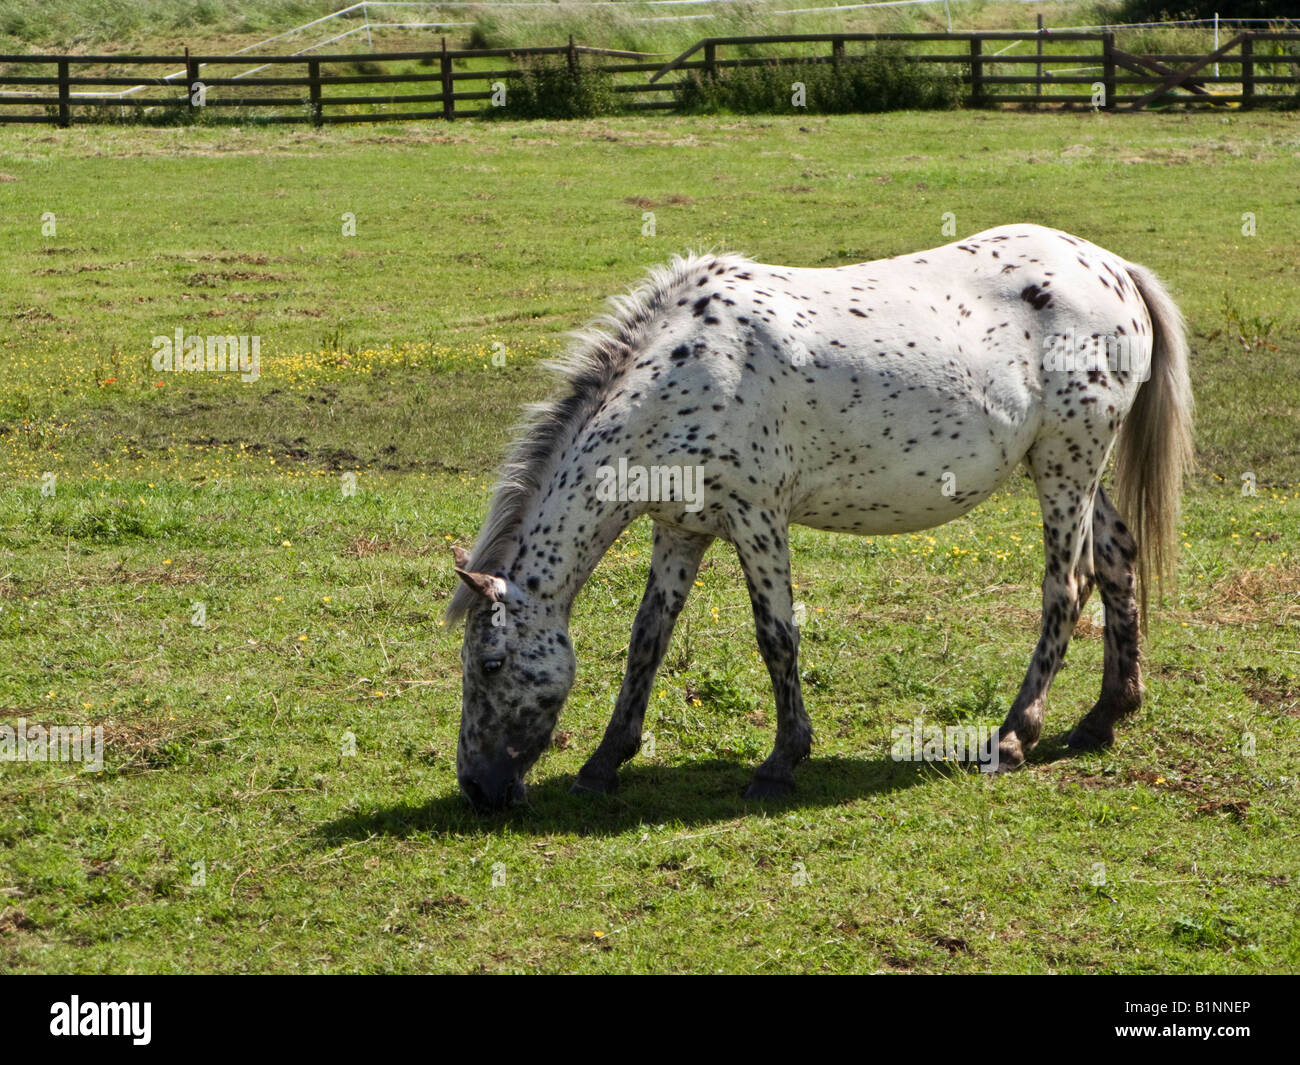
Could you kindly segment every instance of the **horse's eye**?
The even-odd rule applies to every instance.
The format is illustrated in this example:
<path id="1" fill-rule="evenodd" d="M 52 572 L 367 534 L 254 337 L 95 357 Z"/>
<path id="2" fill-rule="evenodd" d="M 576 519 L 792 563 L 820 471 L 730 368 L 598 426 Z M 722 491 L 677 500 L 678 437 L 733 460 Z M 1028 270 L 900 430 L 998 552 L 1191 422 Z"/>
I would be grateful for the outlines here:
<path id="1" fill-rule="evenodd" d="M 503 659 L 490 659 L 484 660 L 481 664 L 481 669 L 483 673 L 493 673 L 499 671 L 503 664 Z"/>

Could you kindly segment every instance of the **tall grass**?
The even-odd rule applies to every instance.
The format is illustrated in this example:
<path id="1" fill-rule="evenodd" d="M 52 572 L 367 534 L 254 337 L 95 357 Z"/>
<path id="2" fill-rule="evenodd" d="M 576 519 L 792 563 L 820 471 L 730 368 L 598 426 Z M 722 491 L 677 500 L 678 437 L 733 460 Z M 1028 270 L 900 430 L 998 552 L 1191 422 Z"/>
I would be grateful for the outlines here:
<path id="1" fill-rule="evenodd" d="M 134 42 L 156 42 L 181 32 L 194 35 L 239 34 L 267 35 L 289 29 L 347 6 L 347 0 L 128 0 L 46 0 L 40 4 L 27 0 L 0 0 L 0 40 L 51 50 L 74 49 L 95 44 L 129 45 Z"/>
<path id="2" fill-rule="evenodd" d="M 822 4 L 792 4 L 785 0 L 741 0 L 716 6 L 704 19 L 669 17 L 707 13 L 701 10 L 671 11 L 630 0 L 614 8 L 586 8 L 563 2 L 543 7 L 463 9 L 429 5 L 369 11 L 370 37 L 377 48 L 433 48 L 445 32 L 453 46 L 513 47 L 564 42 L 571 33 L 579 43 L 646 52 L 679 53 L 703 36 L 833 32 L 901 32 L 947 30 L 948 24 L 942 0 L 914 7 L 782 15 L 778 11 Z M 108 44 L 119 52 L 219 40 L 223 46 L 248 44 L 350 6 L 345 0 L 104 0 L 0 0 L 0 48 L 62 51 Z M 1040 11 L 1049 27 L 1100 21 L 1094 3 L 1047 2 L 1032 6 L 1008 0 L 950 0 L 953 30 L 1032 28 Z M 474 22 L 466 29 L 382 30 L 382 22 Z M 345 25 L 334 22 L 289 39 L 294 50 L 325 39 Z M 364 48 L 368 37 L 358 34 L 337 45 L 341 51 Z M 363 16 L 357 11 L 346 25 L 360 26 Z"/>
<path id="3" fill-rule="evenodd" d="M 931 32 L 949 29 L 943 2 L 913 7 L 784 14 L 778 12 L 804 7 L 815 8 L 825 5 L 790 3 L 786 0 L 737 0 L 709 9 L 691 9 L 692 18 L 665 20 L 663 7 L 651 7 L 630 1 L 615 8 L 580 8 L 561 3 L 543 8 L 489 9 L 478 12 L 465 40 L 475 47 L 522 47 L 528 45 L 563 43 L 571 34 L 578 43 L 634 51 L 676 55 L 704 37 L 745 36 L 804 33 Z M 1022 3 L 981 0 L 951 0 L 953 31 L 981 29 L 1032 29 L 1036 13 L 1042 12 L 1048 25 L 1096 21 L 1096 4 L 1048 3 L 1032 8 Z"/>

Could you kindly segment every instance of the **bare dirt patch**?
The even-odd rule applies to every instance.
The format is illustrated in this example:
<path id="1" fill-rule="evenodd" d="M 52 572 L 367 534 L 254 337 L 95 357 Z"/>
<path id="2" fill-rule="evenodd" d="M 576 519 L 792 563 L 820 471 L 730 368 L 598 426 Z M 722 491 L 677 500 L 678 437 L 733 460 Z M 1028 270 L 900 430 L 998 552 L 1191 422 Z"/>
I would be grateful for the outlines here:
<path id="1" fill-rule="evenodd" d="M 213 287 L 237 281 L 272 282 L 282 282 L 293 280 L 289 275 L 273 273 L 249 271 L 222 271 L 220 272 L 198 272 L 186 279 L 185 284 L 194 287 Z"/>
<path id="2" fill-rule="evenodd" d="M 1261 707 L 1292 716 L 1300 716 L 1300 680 L 1265 667 L 1250 667 L 1240 672 L 1232 674 L 1233 679 L 1238 681 L 1251 699 Z"/>

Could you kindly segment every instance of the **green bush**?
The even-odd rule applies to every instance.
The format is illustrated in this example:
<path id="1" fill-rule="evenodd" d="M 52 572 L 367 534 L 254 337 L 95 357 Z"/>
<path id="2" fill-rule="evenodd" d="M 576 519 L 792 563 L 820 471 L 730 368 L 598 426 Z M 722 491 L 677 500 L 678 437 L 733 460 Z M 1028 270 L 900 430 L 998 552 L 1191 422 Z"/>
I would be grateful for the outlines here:
<path id="1" fill-rule="evenodd" d="M 474 23 L 469 32 L 465 45 L 466 49 L 486 49 L 504 47 L 508 46 L 503 42 L 501 20 L 500 15 L 490 12 L 479 12 L 475 17 Z"/>
<path id="2" fill-rule="evenodd" d="M 693 71 L 677 92 L 678 108 L 688 112 L 727 110 L 737 113 L 850 113 L 958 108 L 965 96 L 960 75 L 936 70 L 914 61 L 898 48 L 881 47 L 864 56 L 847 57 L 837 65 L 803 60 L 777 61 L 761 65 L 720 69 L 716 75 Z M 803 107 L 794 103 L 795 83 L 803 85 Z"/>
<path id="3" fill-rule="evenodd" d="M 1295 18 L 1294 0 L 1122 0 L 1116 7 L 1108 9 L 1105 17 L 1117 23 L 1152 22 L 1186 19 L 1213 19 L 1217 13 L 1221 20 L 1242 19 Z"/>
<path id="4" fill-rule="evenodd" d="M 623 108 L 614 89 L 613 76 L 600 70 L 586 57 L 579 55 L 571 66 L 567 56 L 526 57 L 506 81 L 505 106 L 487 108 L 488 117 L 565 119 L 592 117 L 617 113 Z"/>

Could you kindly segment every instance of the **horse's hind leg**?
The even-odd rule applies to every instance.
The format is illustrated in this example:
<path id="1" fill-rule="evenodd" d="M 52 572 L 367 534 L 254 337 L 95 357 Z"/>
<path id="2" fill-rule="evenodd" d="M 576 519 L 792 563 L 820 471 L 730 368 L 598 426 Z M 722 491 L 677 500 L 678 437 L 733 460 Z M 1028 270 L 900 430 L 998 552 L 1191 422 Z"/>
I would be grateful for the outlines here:
<path id="1" fill-rule="evenodd" d="M 1138 614 L 1135 591 L 1136 541 L 1101 488 L 1097 491 L 1092 524 L 1094 570 L 1105 607 L 1105 635 L 1103 687 L 1098 701 L 1071 733 L 1066 742 L 1077 749 L 1094 749 L 1109 746 L 1114 740 L 1113 723 L 1140 706 L 1142 692 L 1138 644 Z"/>
<path id="2" fill-rule="evenodd" d="M 793 768 L 810 753 L 813 728 L 803 705 L 798 668 L 799 631 L 795 623 L 788 551 L 788 523 L 770 510 L 747 510 L 731 515 L 732 537 L 744 571 L 756 625 L 757 642 L 772 681 L 777 708 L 777 733 L 773 752 L 757 770 L 745 794 L 746 799 L 787 795 L 794 787 Z"/>
<path id="3" fill-rule="evenodd" d="M 617 788 L 617 768 L 636 754 L 641 744 L 642 727 L 654 676 L 665 653 L 675 622 L 686 600 L 712 536 L 687 533 L 656 523 L 653 534 L 653 553 L 647 585 L 631 633 L 626 671 L 615 708 L 600 745 L 580 771 L 571 791 L 612 792 Z"/>
<path id="4" fill-rule="evenodd" d="M 996 768 L 1001 771 L 1017 768 L 1040 737 L 1047 691 L 1061 666 L 1089 584 L 1087 566 L 1080 563 L 1089 539 L 1088 535 L 1102 455 L 1095 462 L 1062 437 L 1041 439 L 1029 454 L 1044 521 L 1045 573 L 1042 588 L 1043 609 L 1040 637 L 1024 681 L 1000 730 Z"/>

